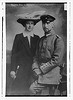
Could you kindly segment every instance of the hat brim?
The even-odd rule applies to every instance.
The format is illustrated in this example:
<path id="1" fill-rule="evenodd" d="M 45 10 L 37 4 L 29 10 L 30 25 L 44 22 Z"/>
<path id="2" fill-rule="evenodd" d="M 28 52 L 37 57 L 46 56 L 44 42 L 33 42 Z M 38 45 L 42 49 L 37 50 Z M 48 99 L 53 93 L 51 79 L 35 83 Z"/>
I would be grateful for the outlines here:
<path id="1" fill-rule="evenodd" d="M 24 26 L 25 26 L 27 21 L 33 21 L 35 26 L 40 20 L 41 19 L 22 19 L 20 18 L 16 21 L 19 23 L 23 25 Z"/>

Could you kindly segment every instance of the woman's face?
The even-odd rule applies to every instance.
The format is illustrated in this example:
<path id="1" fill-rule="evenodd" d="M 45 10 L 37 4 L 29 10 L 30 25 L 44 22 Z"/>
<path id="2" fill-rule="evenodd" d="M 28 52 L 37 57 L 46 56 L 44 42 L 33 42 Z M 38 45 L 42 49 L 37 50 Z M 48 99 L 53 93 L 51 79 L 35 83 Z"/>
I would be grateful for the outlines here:
<path id="1" fill-rule="evenodd" d="M 33 30 L 34 26 L 34 22 L 32 21 L 27 21 L 25 26 L 25 30 L 31 32 Z"/>

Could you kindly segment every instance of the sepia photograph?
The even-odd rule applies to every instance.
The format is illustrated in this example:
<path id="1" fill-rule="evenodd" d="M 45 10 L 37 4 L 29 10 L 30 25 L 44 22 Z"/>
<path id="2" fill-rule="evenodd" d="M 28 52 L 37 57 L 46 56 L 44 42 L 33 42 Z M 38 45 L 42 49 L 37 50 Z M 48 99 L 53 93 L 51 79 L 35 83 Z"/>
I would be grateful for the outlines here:
<path id="1" fill-rule="evenodd" d="M 5 19 L 6 31 L 5 36 L 6 34 L 6 73 L 5 92 L 5 97 L 44 97 L 66 97 L 68 96 L 67 79 L 68 73 L 67 75 L 67 70 L 69 66 L 67 64 L 67 17 L 67 2 L 36 2 L 38 3 L 32 2 L 5 2 L 5 16 L 2 18 Z"/>

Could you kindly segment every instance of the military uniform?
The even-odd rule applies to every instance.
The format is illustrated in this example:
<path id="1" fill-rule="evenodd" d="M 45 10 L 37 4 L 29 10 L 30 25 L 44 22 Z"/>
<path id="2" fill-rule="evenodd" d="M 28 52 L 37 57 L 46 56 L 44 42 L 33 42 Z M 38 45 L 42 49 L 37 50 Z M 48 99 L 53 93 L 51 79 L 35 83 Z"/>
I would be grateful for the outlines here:
<path id="1" fill-rule="evenodd" d="M 38 80 L 39 83 L 46 84 L 58 84 L 60 80 L 61 77 L 60 72 L 60 67 L 58 66 L 62 65 L 62 61 L 64 53 L 64 43 L 62 39 L 62 38 L 57 35 L 53 33 L 49 34 L 46 38 L 45 36 L 41 38 L 41 40 L 39 46 L 37 58 L 38 67 L 39 66 L 43 63 L 46 63 L 47 65 L 42 67 L 41 65 L 40 69 L 42 73 L 39 77 Z M 36 70 L 36 68 L 33 68 L 33 70 Z"/>
<path id="2" fill-rule="evenodd" d="M 64 43 L 61 37 L 56 34 L 55 33 L 52 29 L 50 32 L 51 33 L 49 33 L 45 36 L 42 37 L 40 41 L 39 45 L 37 49 L 36 56 L 34 59 L 34 64 L 33 62 L 32 68 L 33 72 L 37 73 L 38 77 L 36 81 L 31 85 L 30 89 L 35 95 L 36 93 L 37 90 L 38 92 L 44 88 L 45 86 L 46 84 L 46 86 L 51 85 L 58 85 L 60 82 L 61 77 L 60 72 L 60 66 L 61 66 L 63 62 L 62 63 L 64 52 Z"/>

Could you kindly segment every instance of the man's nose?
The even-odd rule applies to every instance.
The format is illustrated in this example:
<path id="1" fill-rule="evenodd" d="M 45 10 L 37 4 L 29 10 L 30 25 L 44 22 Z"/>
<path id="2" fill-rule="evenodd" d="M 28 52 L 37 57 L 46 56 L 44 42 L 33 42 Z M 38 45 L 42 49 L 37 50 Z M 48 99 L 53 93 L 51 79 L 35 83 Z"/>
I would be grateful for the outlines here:
<path id="1" fill-rule="evenodd" d="M 49 26 L 47 24 L 47 23 L 45 23 L 45 27 Z"/>
<path id="2" fill-rule="evenodd" d="M 30 28 L 32 25 L 33 24 L 29 24 Z"/>

